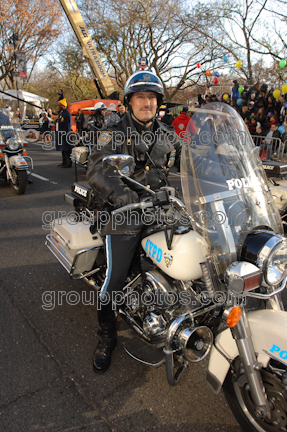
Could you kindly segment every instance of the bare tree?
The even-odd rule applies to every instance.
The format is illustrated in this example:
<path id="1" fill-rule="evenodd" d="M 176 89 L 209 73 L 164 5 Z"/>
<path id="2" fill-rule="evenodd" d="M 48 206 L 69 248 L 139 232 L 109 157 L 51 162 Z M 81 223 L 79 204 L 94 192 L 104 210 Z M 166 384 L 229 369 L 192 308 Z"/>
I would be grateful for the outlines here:
<path id="1" fill-rule="evenodd" d="M 82 4 L 82 14 L 98 49 L 109 68 L 110 72 L 115 78 L 120 88 L 123 88 L 127 77 L 135 71 L 139 58 L 144 57 L 148 58 L 149 66 L 153 68 L 161 79 L 164 87 L 166 100 L 170 101 L 179 90 L 185 88 L 187 81 L 189 86 L 202 79 L 202 75 L 196 65 L 200 62 L 203 69 L 212 62 L 217 63 L 222 56 L 222 50 L 214 43 L 203 39 L 197 31 L 200 18 L 200 14 L 194 14 L 194 19 L 188 28 L 179 18 L 184 12 L 183 3 L 179 0 L 101 0 L 97 2 L 86 2 Z"/>
<path id="2" fill-rule="evenodd" d="M 25 52 L 27 60 L 30 66 L 29 70 L 28 81 L 35 66 L 40 57 L 44 55 L 49 47 L 57 38 L 61 31 L 61 12 L 59 4 L 56 0 L 51 0 L 47 3 L 40 0 L 2 0 L 0 11 L 0 81 L 4 80 L 6 86 L 14 86 L 16 65 L 15 58 L 15 54 L 16 50 Z"/>
<path id="3" fill-rule="evenodd" d="M 249 84 L 254 84 L 253 63 L 261 57 L 271 54 L 276 55 L 271 49 L 272 45 L 272 40 L 268 36 L 268 32 L 262 32 L 262 29 L 268 29 L 268 16 L 271 20 L 271 16 L 268 10 L 268 5 L 272 3 L 271 0 L 235 0 L 232 2 L 227 2 L 223 0 L 215 5 L 213 2 L 206 3 L 201 7 L 203 16 L 207 15 L 206 19 L 212 23 L 212 27 L 202 27 L 197 30 L 206 38 L 221 47 L 224 51 L 226 55 L 229 54 L 229 62 L 228 66 L 238 73 L 239 72 L 235 65 L 237 61 L 241 61 L 242 65 L 239 74 L 246 79 Z M 193 17 L 188 14 L 186 16 L 185 23 L 192 28 Z M 191 24 L 188 23 L 191 19 Z"/>
<path id="4" fill-rule="evenodd" d="M 275 41 L 276 42 L 271 48 L 270 46 L 270 51 L 275 58 L 279 59 L 284 57 L 287 53 L 287 32 L 286 28 L 287 20 L 287 14 L 286 10 L 287 4 L 287 0 L 277 0 L 272 2 L 268 6 L 268 11 L 271 12 L 274 19 L 271 26 L 270 25 L 271 29 L 276 36 Z"/>

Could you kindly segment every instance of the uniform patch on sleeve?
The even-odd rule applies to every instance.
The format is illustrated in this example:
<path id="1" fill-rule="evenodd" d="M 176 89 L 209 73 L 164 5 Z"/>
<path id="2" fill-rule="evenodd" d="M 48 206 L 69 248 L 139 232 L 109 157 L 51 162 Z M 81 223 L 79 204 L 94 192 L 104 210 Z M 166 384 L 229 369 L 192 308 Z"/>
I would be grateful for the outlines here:
<path id="1" fill-rule="evenodd" d="M 97 143 L 97 147 L 105 147 L 112 139 L 112 132 L 107 131 L 100 133 Z"/>

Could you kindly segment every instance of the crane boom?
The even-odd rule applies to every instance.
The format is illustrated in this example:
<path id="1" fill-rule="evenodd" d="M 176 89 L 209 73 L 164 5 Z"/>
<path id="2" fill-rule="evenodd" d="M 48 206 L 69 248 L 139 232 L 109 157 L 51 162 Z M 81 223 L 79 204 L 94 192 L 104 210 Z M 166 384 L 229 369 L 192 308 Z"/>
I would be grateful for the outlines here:
<path id="1" fill-rule="evenodd" d="M 115 91 L 113 84 L 101 60 L 91 37 L 84 22 L 76 4 L 74 0 L 60 0 L 60 2 L 72 27 L 83 50 L 83 54 L 89 62 L 93 75 L 94 73 L 95 82 L 98 88 L 101 97 L 114 99 L 112 93 L 116 92 Z M 119 97 L 115 97 L 116 100 Z"/>

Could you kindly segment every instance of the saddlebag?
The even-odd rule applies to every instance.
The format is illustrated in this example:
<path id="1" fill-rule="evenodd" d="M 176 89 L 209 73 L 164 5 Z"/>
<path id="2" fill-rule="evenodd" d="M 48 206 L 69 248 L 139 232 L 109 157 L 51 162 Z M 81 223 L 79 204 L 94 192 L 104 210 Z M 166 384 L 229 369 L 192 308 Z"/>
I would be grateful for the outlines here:
<path id="1" fill-rule="evenodd" d="M 72 161 L 77 163 L 78 164 L 84 164 L 87 160 L 89 153 L 89 148 L 85 146 L 81 146 L 77 147 L 73 147 L 70 158 L 71 158 Z"/>
<path id="2" fill-rule="evenodd" d="M 80 279 L 94 273 L 96 271 L 93 267 L 99 250 L 103 245 L 103 242 L 99 233 L 91 234 L 90 230 L 90 226 L 88 222 L 80 222 L 74 223 L 64 218 L 54 220 L 54 225 L 49 235 L 46 236 L 46 245 L 53 254 L 74 279 Z"/>
<path id="3" fill-rule="evenodd" d="M 262 161 L 263 167 L 268 178 L 269 177 L 276 177 L 278 178 L 287 175 L 287 163 L 278 162 L 274 161 L 268 161 Z"/>

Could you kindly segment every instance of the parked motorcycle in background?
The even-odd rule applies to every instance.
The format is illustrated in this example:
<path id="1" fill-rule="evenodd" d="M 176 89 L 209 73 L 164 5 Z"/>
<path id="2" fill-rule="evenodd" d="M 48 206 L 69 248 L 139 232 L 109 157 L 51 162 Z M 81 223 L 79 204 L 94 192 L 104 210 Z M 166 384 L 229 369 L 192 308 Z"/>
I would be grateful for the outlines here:
<path id="1" fill-rule="evenodd" d="M 30 169 L 33 169 L 33 162 L 32 158 L 28 156 L 25 147 L 28 147 L 28 142 L 24 140 L 23 130 L 19 123 L 13 123 L 10 125 L 4 126 L 0 126 L 0 178 L 9 182 L 12 188 L 16 194 L 20 195 L 25 193 L 28 183 L 28 176 L 30 173 Z M 29 160 L 30 168 L 27 162 Z"/>
<path id="2" fill-rule="evenodd" d="M 81 141 L 80 145 L 74 146 L 71 152 L 71 160 L 77 165 L 82 166 L 87 170 L 88 158 L 91 153 L 95 140 L 95 135 L 100 133 L 101 129 L 97 128 L 95 124 L 92 116 L 85 125 L 83 132 L 83 136 L 79 138 Z M 118 116 L 116 108 L 107 108 L 106 112 L 104 116 L 104 124 L 103 129 L 105 129 L 110 126 L 111 126 L 120 120 L 120 117 Z"/>
<path id="3" fill-rule="evenodd" d="M 181 155 L 181 174 L 184 205 L 175 195 L 173 188 L 163 188 L 155 192 L 137 183 L 132 177 L 134 165 L 132 156 L 117 154 L 103 158 L 103 172 L 114 170 L 129 187 L 143 188 L 146 197 L 139 203 L 134 203 L 113 211 L 110 219 L 119 225 L 123 214 L 143 214 L 146 224 L 142 232 L 141 248 L 136 252 L 117 311 L 135 333 L 123 343 L 126 352 L 139 362 L 155 367 L 165 364 L 167 380 L 171 386 L 178 385 L 188 365 L 203 360 L 209 354 L 207 380 L 216 394 L 223 388 L 228 402 L 237 420 L 246 432 L 280 432 L 287 430 L 287 317 L 281 297 L 287 282 L 287 241 L 284 237 L 281 219 L 273 199 L 260 158 L 242 119 L 234 109 L 222 103 L 211 103 L 197 111 L 193 118 L 198 131 L 191 141 L 184 138 Z M 65 200 L 73 205 L 79 216 L 77 224 L 61 219 L 54 221 L 46 245 L 68 272 L 73 279 L 84 279 L 97 290 L 101 288 L 106 273 L 106 260 L 102 237 L 99 230 L 104 212 L 98 212 L 96 193 L 85 183 L 74 183 L 71 194 L 66 194 Z M 191 391 L 191 400 L 197 396 Z"/>
<path id="4" fill-rule="evenodd" d="M 275 203 L 278 209 L 283 223 L 284 233 L 285 237 L 287 237 L 287 162 L 267 161 L 262 161 L 264 167 Z"/>

